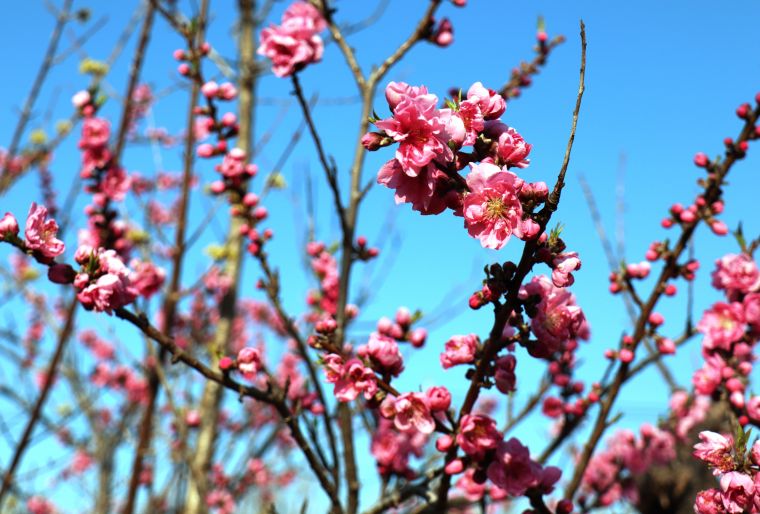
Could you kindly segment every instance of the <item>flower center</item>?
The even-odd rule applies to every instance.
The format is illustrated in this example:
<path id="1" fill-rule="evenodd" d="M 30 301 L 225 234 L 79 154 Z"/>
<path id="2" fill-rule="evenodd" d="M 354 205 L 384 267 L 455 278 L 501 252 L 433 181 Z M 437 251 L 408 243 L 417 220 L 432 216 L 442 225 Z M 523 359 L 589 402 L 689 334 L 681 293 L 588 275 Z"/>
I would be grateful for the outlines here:
<path id="1" fill-rule="evenodd" d="M 486 203 L 486 216 L 491 219 L 503 218 L 507 210 L 506 206 L 501 198 L 495 197 L 497 198 L 490 198 Z"/>

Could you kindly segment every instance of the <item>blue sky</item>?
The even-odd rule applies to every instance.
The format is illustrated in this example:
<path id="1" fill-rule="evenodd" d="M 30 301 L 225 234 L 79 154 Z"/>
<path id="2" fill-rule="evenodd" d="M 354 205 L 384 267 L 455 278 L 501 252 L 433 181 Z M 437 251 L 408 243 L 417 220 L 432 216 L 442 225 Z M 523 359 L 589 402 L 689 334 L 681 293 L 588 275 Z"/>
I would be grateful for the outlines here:
<path id="1" fill-rule="evenodd" d="M 445 50 L 423 43 L 389 73 L 388 79 L 424 85 L 442 97 L 454 86 L 466 89 L 475 80 L 497 89 L 521 59 L 531 58 L 537 16 L 544 15 L 549 35 L 564 34 L 569 41 L 559 47 L 522 97 L 510 102 L 503 121 L 516 127 L 534 147 L 529 168 L 520 174 L 527 179 L 553 182 L 564 154 L 577 87 L 579 59 L 578 19 L 586 22 L 588 41 L 586 89 L 566 188 L 555 220 L 565 224 L 564 239 L 584 260 L 573 289 L 590 322 L 593 338 L 581 351 L 581 375 L 588 383 L 598 379 L 604 362 L 600 355 L 629 327 L 621 301 L 607 294 L 607 264 L 576 177 L 583 173 L 593 190 L 609 234 L 615 234 L 616 190 L 621 158 L 626 162 L 624 187 L 626 260 L 638 262 L 651 241 L 668 237 L 658 224 L 671 202 L 689 202 L 698 190 L 694 182 L 701 172 L 690 163 L 697 150 L 714 156 L 722 150 L 722 138 L 736 135 L 741 126 L 732 111 L 760 90 L 760 66 L 755 22 L 760 14 L 760 4 L 749 1 L 731 2 L 730 9 L 705 1 L 654 2 L 513 2 L 474 0 L 462 10 L 445 3 L 439 12 L 453 20 L 456 42 Z M 356 267 L 355 285 L 369 278 L 374 301 L 362 313 L 354 335 L 359 343 L 381 315 L 391 315 L 400 304 L 434 315 L 437 306 L 460 307 L 461 314 L 434 325 L 426 349 L 408 355 L 407 367 L 423 371 L 398 382 L 410 390 L 442 382 L 460 395 L 465 384 L 458 369 L 442 372 L 436 360 L 444 341 L 452 334 L 471 332 L 487 334 L 492 314 L 466 310 L 468 294 L 477 288 L 483 264 L 514 258 L 521 246 L 516 240 L 499 252 L 484 249 L 462 229 L 462 220 L 449 215 L 422 218 L 407 207 L 394 205 L 391 191 L 376 186 L 362 208 L 359 227 L 373 245 L 393 224 L 392 242 L 375 265 Z M 307 173 L 317 189 L 317 237 L 329 242 L 338 239 L 338 228 L 310 139 L 303 137 L 282 171 L 290 187 L 267 197 L 275 239 L 268 250 L 282 271 L 285 306 L 294 314 L 302 310 L 309 278 L 303 273 L 297 248 L 305 228 L 304 192 Z M 17 115 L 43 53 L 53 23 L 41 1 L 15 3 L 0 20 L 0 56 L 7 69 L 0 108 L 0 146 L 8 145 Z M 314 116 L 326 146 L 345 178 L 355 142 L 358 111 L 353 83 L 336 45 L 327 45 L 323 63 L 305 70 L 301 79 L 307 96 L 320 95 Z M 256 123 L 257 138 L 272 130 L 272 140 L 255 159 L 262 171 L 270 171 L 300 120 L 289 82 L 267 75 L 259 82 L 260 106 Z M 364 70 L 383 59 L 411 30 L 425 3 L 393 0 L 376 25 L 350 37 Z M 760 224 L 755 212 L 759 160 L 751 155 L 733 169 L 726 193 L 727 209 L 722 219 L 733 229 L 741 220 L 749 237 L 760 233 Z M 53 70 L 29 128 L 51 128 L 55 120 L 70 114 L 69 97 L 88 83 L 77 71 L 79 57 L 74 55 Z M 664 388 L 657 374 L 646 373 L 620 398 L 621 426 L 635 426 L 664 412 Z M 144 80 L 160 91 L 180 83 L 170 54 L 181 42 L 161 20 L 148 52 Z M 105 59 L 137 2 L 78 2 L 74 5 L 92 7 L 94 21 L 106 14 L 106 25 L 83 48 L 91 58 Z M 731 238 L 718 239 L 701 228 L 695 246 L 704 263 L 697 280 L 696 314 L 718 298 L 708 287 L 712 260 L 737 248 Z M 209 41 L 224 57 L 232 57 L 233 2 L 213 2 Z M 152 113 L 155 124 L 177 133 L 184 125 L 185 92 L 175 92 L 160 101 Z M 79 158 L 73 136 L 57 151 L 52 170 L 61 197 L 78 171 Z M 33 173 L 0 200 L 0 209 L 24 215 L 38 191 Z M 680 383 L 685 385 L 699 361 L 698 344 L 692 343 L 669 360 Z M 668 317 L 662 333 L 677 336 L 682 327 L 685 298 L 681 293 L 658 308 Z M 531 392 L 542 368 L 518 351 L 520 375 L 518 401 Z M 149 148 L 133 148 L 126 153 L 127 168 L 150 176 L 158 167 Z M 517 432 L 537 454 L 542 448 L 548 424 L 536 419 Z M 108 79 L 108 87 L 118 93 L 124 90 L 134 37 Z M 357 21 L 372 2 L 352 2 L 336 1 L 339 21 Z M 260 297 L 254 286 L 258 270 L 248 259 L 242 289 L 247 296 Z M 369 156 L 363 175 L 368 180 L 391 154 L 388 149 Z M 179 148 L 160 151 L 162 166 L 169 171 L 181 169 Z M 210 201 L 199 194 L 193 197 L 191 223 L 201 221 Z M 125 344 L 140 344 L 131 329 L 113 320 L 112 329 Z M 206 264 L 199 252 L 188 264 L 184 282 L 189 283 Z M 222 215 L 196 249 L 219 238 L 226 221 Z M 2 317 L 22 323 L 27 314 L 14 305 L 4 307 Z M 213 179 L 212 165 L 202 162 L 196 168 L 205 183 Z M 117 120 L 118 102 L 110 101 L 103 112 Z M 374 107 L 382 117 L 388 113 L 381 94 Z M 87 313 L 80 318 L 85 326 L 104 319 Z M 279 2 L 270 19 L 276 22 L 285 4 Z M 0 246 L 0 260 L 5 261 L 10 250 Z M 0 454 L 7 461 L 7 447 Z"/>

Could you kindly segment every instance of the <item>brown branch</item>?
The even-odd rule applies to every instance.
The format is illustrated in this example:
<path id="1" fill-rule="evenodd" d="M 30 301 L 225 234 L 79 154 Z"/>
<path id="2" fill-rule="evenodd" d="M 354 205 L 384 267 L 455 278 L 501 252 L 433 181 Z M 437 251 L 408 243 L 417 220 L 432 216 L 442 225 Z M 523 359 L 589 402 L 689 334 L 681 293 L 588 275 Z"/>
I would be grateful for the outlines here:
<path id="1" fill-rule="evenodd" d="M 691 240 L 697 227 L 702 220 L 698 218 L 694 223 L 682 225 L 682 232 L 675 246 L 668 255 L 664 266 L 653 289 L 640 314 L 633 336 L 633 343 L 629 348 L 634 352 L 647 333 L 648 318 L 665 290 L 663 286 L 670 279 L 678 276 L 679 269 L 678 260 L 690 245 Z M 621 362 L 611 384 L 608 397 L 601 405 L 591 434 L 578 461 L 574 474 L 565 491 L 565 497 L 571 500 L 577 490 L 596 446 L 608 426 L 608 416 L 630 369 L 630 363 Z M 709 205 L 720 199 L 722 195 L 721 187 L 727 174 L 740 155 L 733 147 L 728 149 L 724 160 L 715 166 L 705 185 L 704 199 Z M 746 141 L 754 134 L 754 123 L 760 115 L 760 106 L 756 108 L 747 118 L 736 144 Z"/>
<path id="2" fill-rule="evenodd" d="M 11 462 L 4 475 L 0 492 L 0 509 L 13 481 L 13 476 L 23 456 L 35 427 L 41 416 L 43 407 L 54 384 L 57 370 L 67 343 L 73 331 L 76 310 L 79 302 L 75 296 L 69 301 L 64 325 L 59 334 L 56 348 L 47 368 L 45 381 L 20 440 L 16 447 Z"/>
<path id="3" fill-rule="evenodd" d="M 71 7 L 74 0 L 65 0 L 61 12 L 57 14 L 56 24 L 52 32 L 44 58 L 31 87 L 12 137 L 6 157 L 6 165 L 0 172 L 0 195 L 8 189 L 13 179 L 9 171 L 9 167 L 16 155 L 22 136 L 31 116 L 32 110 L 48 74 L 52 66 L 64 27 L 71 17 Z"/>
<path id="4" fill-rule="evenodd" d="M 155 11 L 153 3 L 148 2 L 146 6 L 146 10 L 138 42 L 130 70 L 128 84 L 123 102 L 122 114 L 114 148 L 114 160 L 117 165 L 121 164 L 121 158 L 130 124 L 133 118 L 132 110 L 133 96 L 138 83 L 142 67 L 146 49 L 149 41 L 152 29 Z"/>
<path id="5" fill-rule="evenodd" d="M 535 239 L 526 243 L 511 286 L 507 294 L 507 302 L 503 305 L 497 304 L 495 308 L 495 320 L 484 348 L 459 414 L 458 426 L 464 416 L 470 413 L 476 402 L 483 384 L 489 364 L 500 348 L 501 335 L 508 320 L 518 305 L 518 291 L 523 281 L 531 269 L 535 261 L 534 255 L 537 244 Z M 540 227 L 539 235 L 544 231 L 553 213 L 557 209 L 573 145 L 582 98 L 585 87 L 586 45 L 585 24 L 580 20 L 581 56 L 579 87 L 575 107 L 573 113 L 571 131 L 562 165 L 553 189 L 547 200 L 546 204 L 536 216 Z M 446 508 L 451 480 L 450 475 L 444 475 L 440 483 L 436 508 L 443 512 Z M 446 462 L 451 462 L 457 455 L 458 447 L 455 443 L 447 453 Z"/>

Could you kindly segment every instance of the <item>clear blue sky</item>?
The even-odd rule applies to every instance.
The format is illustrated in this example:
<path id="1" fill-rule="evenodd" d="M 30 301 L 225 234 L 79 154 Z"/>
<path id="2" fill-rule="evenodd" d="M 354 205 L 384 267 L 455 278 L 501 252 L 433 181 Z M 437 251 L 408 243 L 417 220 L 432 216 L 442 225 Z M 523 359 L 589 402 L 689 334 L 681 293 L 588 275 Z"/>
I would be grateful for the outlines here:
<path id="1" fill-rule="evenodd" d="M 740 125 L 732 111 L 760 90 L 760 66 L 756 22 L 760 17 L 760 4 L 748 0 L 721 4 L 704 1 L 657 2 L 508 2 L 493 0 L 472 1 L 464 10 L 445 4 L 440 12 L 454 22 L 455 42 L 448 50 L 420 44 L 387 78 L 425 85 L 443 97 L 451 86 L 466 88 L 476 80 L 496 89 L 505 82 L 511 68 L 532 55 L 536 17 L 545 16 L 549 35 L 564 34 L 569 40 L 552 54 L 548 65 L 519 99 L 510 102 L 503 121 L 516 127 L 534 147 L 525 178 L 553 183 L 564 153 L 577 87 L 579 59 L 578 19 L 585 19 L 588 38 L 587 86 L 566 187 L 556 219 L 566 225 L 563 238 L 584 260 L 573 289 L 591 322 L 593 340 L 581 350 L 583 376 L 587 383 L 598 379 L 604 362 L 599 355 L 629 327 L 621 301 L 607 294 L 607 264 L 576 177 L 583 173 L 593 189 L 609 235 L 615 232 L 615 190 L 621 156 L 625 156 L 625 258 L 639 262 L 650 241 L 667 237 L 658 224 L 672 201 L 689 202 L 697 191 L 694 181 L 700 172 L 690 162 L 697 150 L 715 155 L 722 150 L 722 138 L 737 135 Z M 492 317 L 488 311 L 467 312 L 466 299 L 478 285 L 483 264 L 513 258 L 520 245 L 515 241 L 499 252 L 482 249 L 453 216 L 420 217 L 406 206 L 395 207 L 391 191 L 376 186 L 361 211 L 360 231 L 373 243 L 385 232 L 385 220 L 393 221 L 393 241 L 376 265 L 356 268 L 355 285 L 370 277 L 375 296 L 355 327 L 359 343 L 380 315 L 391 315 L 400 304 L 434 314 L 437 308 L 459 306 L 464 313 L 433 326 L 426 350 L 408 355 L 407 367 L 422 371 L 399 381 L 408 390 L 443 382 L 459 396 L 464 384 L 459 369 L 441 372 L 436 357 L 449 335 L 468 332 L 486 334 Z M 298 248 L 305 226 L 303 192 L 307 173 L 318 186 L 318 238 L 334 242 L 339 234 L 310 139 L 302 138 L 283 171 L 290 188 L 270 195 L 267 202 L 276 236 L 269 253 L 283 271 L 285 304 L 293 314 L 302 310 L 305 290 L 310 286 L 301 269 Z M 6 68 L 0 107 L 0 146 L 7 146 L 17 116 L 46 45 L 53 22 L 40 0 L 15 3 L 0 19 L 0 56 Z M 305 70 L 301 79 L 307 95 L 320 94 L 314 118 L 344 177 L 352 155 L 358 111 L 357 102 L 333 102 L 355 96 L 355 88 L 337 47 L 327 46 L 323 63 Z M 274 129 L 272 140 L 255 160 L 264 172 L 270 171 L 300 120 L 288 82 L 268 75 L 259 82 L 259 93 L 265 102 L 258 111 L 257 136 Z M 386 56 L 410 31 L 426 3 L 394 0 L 376 25 L 350 37 L 365 71 Z M 727 207 L 723 220 L 733 229 L 741 219 L 749 236 L 760 234 L 760 223 L 755 212 L 760 161 L 751 149 L 749 158 L 735 167 L 726 195 Z M 74 55 L 54 69 L 29 128 L 46 127 L 70 113 L 70 96 L 88 81 L 77 72 L 79 57 Z M 624 415 L 619 425 L 633 427 L 664 412 L 663 385 L 656 373 L 642 375 L 617 404 Z M 170 52 L 181 44 L 161 20 L 147 55 L 144 79 L 160 91 L 179 83 Z M 105 59 L 137 2 L 78 2 L 74 4 L 93 8 L 93 21 L 106 14 L 108 23 L 84 47 L 90 57 Z M 704 262 L 699 274 L 695 307 L 697 314 L 718 297 L 707 288 L 714 258 L 737 249 L 731 238 L 718 239 L 701 229 L 695 245 Z M 232 57 L 232 2 L 215 2 L 208 41 L 223 55 Z M 61 197 L 77 173 L 79 160 L 74 137 L 57 151 L 52 170 Z M 175 91 L 154 108 L 155 124 L 177 133 L 184 125 L 185 93 Z M 15 186 L 12 193 L 0 199 L 0 208 L 23 217 L 38 191 L 34 173 Z M 698 343 L 693 343 L 669 359 L 682 385 L 699 363 Z M 543 368 L 518 351 L 519 399 L 530 393 Z M 676 336 L 681 330 L 685 298 L 666 299 L 659 310 L 668 317 L 662 333 Z M 124 162 L 129 170 L 149 175 L 157 170 L 149 148 L 129 149 Z M 541 451 L 548 424 L 539 419 L 518 432 L 536 453 Z M 117 94 L 124 90 L 134 37 L 107 82 Z M 339 21 L 357 21 L 369 2 L 342 1 L 336 2 Z M 255 297 L 256 264 L 248 259 L 242 291 Z M 369 157 L 364 177 L 370 178 L 391 153 L 383 150 Z M 180 170 L 180 149 L 161 151 L 164 169 Z M 126 343 L 140 347 L 132 329 L 113 320 L 113 331 Z M 3 308 L 0 318 L 24 324 L 27 314 L 13 305 Z M 198 222 L 210 203 L 198 194 L 193 200 L 193 221 Z M 205 266 L 202 256 L 190 261 L 185 278 L 188 283 Z M 210 164 L 201 162 L 196 169 L 206 183 L 214 176 Z M 112 100 L 103 112 L 117 120 L 118 104 Z M 104 318 L 85 313 L 81 318 L 85 326 Z M 385 116 L 387 108 L 381 96 L 376 103 L 377 112 Z M 220 229 L 199 244 L 198 249 L 221 236 Z M 277 21 L 285 4 L 279 4 L 270 20 Z M 10 249 L 0 246 L 0 261 L 5 262 Z M 53 113 L 51 123 L 43 120 L 48 109 Z M 0 456 L 7 463 L 9 453 L 6 446 Z M 225 227 L 225 218 L 211 227 Z M 10 428 L 20 430 L 20 418 Z"/>

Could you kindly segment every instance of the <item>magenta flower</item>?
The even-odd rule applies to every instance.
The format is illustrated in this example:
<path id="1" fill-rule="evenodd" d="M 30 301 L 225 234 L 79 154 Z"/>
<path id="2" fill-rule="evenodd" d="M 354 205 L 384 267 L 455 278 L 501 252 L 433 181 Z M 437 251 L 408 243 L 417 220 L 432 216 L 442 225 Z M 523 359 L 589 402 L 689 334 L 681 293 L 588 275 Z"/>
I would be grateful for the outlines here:
<path id="1" fill-rule="evenodd" d="M 0 221 L 0 241 L 11 236 L 16 236 L 19 231 L 19 226 L 17 221 L 15 217 L 10 213 L 6 212 L 6 213 Z"/>
<path id="2" fill-rule="evenodd" d="M 498 487 L 504 490 L 513 497 L 522 496 L 528 488 L 538 485 L 541 474 L 541 469 L 539 465 L 531 460 L 528 448 L 515 438 L 499 442 L 494 460 L 487 469 L 488 478 Z"/>
<path id="3" fill-rule="evenodd" d="M 518 237 L 522 237 L 522 206 L 518 197 L 523 181 L 514 174 L 493 164 L 483 163 L 479 164 L 471 164 L 471 170 L 466 179 L 470 192 L 464 195 L 463 204 L 463 214 L 466 227 L 470 236 L 479 239 L 483 247 L 498 250 L 504 246 L 514 232 Z"/>
<path id="4" fill-rule="evenodd" d="M 477 461 L 482 459 L 486 452 L 494 449 L 502 440 L 502 436 L 496 427 L 495 421 L 488 416 L 481 414 L 467 414 L 461 420 L 456 440 L 463 451 Z"/>
<path id="5" fill-rule="evenodd" d="M 475 82 L 469 89 L 467 93 L 467 100 L 472 101 L 477 103 L 483 118 L 486 120 L 494 120 L 499 118 L 506 110 L 506 104 L 502 96 L 492 89 L 485 88 L 481 82 Z"/>
<path id="6" fill-rule="evenodd" d="M 143 262 L 133 259 L 130 264 L 133 270 L 130 274 L 130 281 L 141 297 L 149 298 L 154 294 L 159 291 L 163 284 L 165 279 L 165 273 L 164 269 L 149 262 Z"/>
<path id="7" fill-rule="evenodd" d="M 241 374 L 248 380 L 253 380 L 258 372 L 261 368 L 262 362 L 261 354 L 258 348 L 244 347 L 239 352 L 237 356 L 237 367 Z"/>
<path id="8" fill-rule="evenodd" d="M 323 52 L 323 42 L 318 33 L 326 28 L 326 23 L 317 9 L 304 2 L 295 2 L 283 14 L 281 26 L 272 25 L 268 28 L 263 29 L 260 35 L 260 45 L 256 53 L 268 57 L 272 62 L 272 70 L 275 75 L 282 78 L 291 75 L 311 63 L 317 62 L 321 59 Z"/>
<path id="9" fill-rule="evenodd" d="M 737 302 L 733 302 L 729 304 L 722 302 L 717 302 L 709 310 L 705 311 L 702 318 L 698 324 L 697 329 L 704 334 L 703 347 L 709 350 L 721 349 L 729 351 L 732 344 L 738 341 L 743 337 L 746 328 L 743 305 Z"/>
<path id="10" fill-rule="evenodd" d="M 738 255 L 732 254 L 726 255 L 716 261 L 716 268 L 712 274 L 712 285 L 718 289 L 725 290 L 730 299 L 737 299 L 739 295 L 756 291 L 760 286 L 760 272 L 753 258 L 749 255 L 743 253 Z"/>
<path id="11" fill-rule="evenodd" d="M 695 445 L 693 455 L 714 467 L 716 474 L 733 470 L 736 467 L 732 456 L 733 442 L 732 438 L 724 436 L 715 432 L 707 431 L 703 431 L 698 434 L 701 441 Z"/>
<path id="12" fill-rule="evenodd" d="M 477 335 L 472 334 L 466 335 L 456 335 L 451 337 L 445 344 L 444 352 L 440 356 L 440 361 L 443 368 L 447 369 L 456 365 L 463 364 L 468 364 L 474 362 L 475 357 L 479 340 Z"/>
<path id="13" fill-rule="evenodd" d="M 510 167 L 526 168 L 530 162 L 528 158 L 532 148 L 516 130 L 497 120 L 486 122 L 484 132 L 487 137 L 493 141 L 495 154 L 494 157 L 498 164 Z"/>
<path id="14" fill-rule="evenodd" d="M 707 489 L 709 490 L 700 491 L 697 495 L 694 506 L 694 512 L 697 514 L 723 514 L 726 512 L 723 506 L 723 496 L 720 490 L 716 489 Z"/>
<path id="15" fill-rule="evenodd" d="M 399 161 L 393 159 L 383 164 L 378 173 L 377 182 L 395 191 L 395 204 L 406 203 L 411 203 L 413 209 L 425 215 L 438 214 L 446 209 L 447 205 L 445 198 L 444 188 L 447 180 L 445 174 L 432 165 L 428 165 L 415 176 L 411 176 L 404 171 Z"/>
<path id="16" fill-rule="evenodd" d="M 337 400 L 343 402 L 354 401 L 362 392 L 367 399 L 372 398 L 377 391 L 377 379 L 375 374 L 372 369 L 365 366 L 359 359 L 355 358 L 349 360 L 341 365 L 335 357 L 331 357 L 326 363 L 325 371 L 328 376 L 328 381 L 334 380 L 334 394 Z"/>
<path id="17" fill-rule="evenodd" d="M 721 477 L 720 484 L 723 494 L 722 499 L 723 505 L 727 512 L 734 514 L 740 514 L 751 507 L 755 489 L 753 480 L 747 475 L 743 473 L 733 471 L 725 474 Z"/>
<path id="18" fill-rule="evenodd" d="M 121 201 L 123 200 L 131 185 L 131 178 L 121 166 L 111 166 L 105 174 L 100 184 L 101 191 L 105 196 L 114 201 Z"/>
<path id="19" fill-rule="evenodd" d="M 438 100 L 436 95 L 428 94 L 425 87 L 413 88 L 403 83 L 399 84 L 391 82 L 387 88 L 386 97 L 390 97 L 395 105 L 392 107 L 393 117 L 378 121 L 374 124 L 400 145 L 395 155 L 404 172 L 411 177 L 415 177 L 429 164 L 435 159 L 447 162 L 453 160 L 453 153 L 448 146 L 447 119 L 437 108 Z"/>
<path id="20" fill-rule="evenodd" d="M 581 268 L 581 262 L 577 252 L 569 252 L 567 253 L 562 253 L 555 256 L 552 261 L 552 282 L 557 287 L 566 287 L 572 285 L 574 282 L 574 278 L 571 273 L 578 270 Z"/>
<path id="21" fill-rule="evenodd" d="M 394 424 L 398 430 L 405 431 L 413 429 L 425 434 L 429 434 L 433 432 L 435 428 L 435 423 L 430 411 L 427 399 L 425 395 L 421 393 L 406 393 L 393 400 L 392 407 L 392 412 L 394 416 Z"/>
<path id="22" fill-rule="evenodd" d="M 397 377 L 404 368 L 403 359 L 397 343 L 394 339 L 380 334 L 376 332 L 371 332 L 368 343 L 358 349 L 359 356 L 368 357 L 375 369 L 383 374 L 387 373 Z"/>
<path id="23" fill-rule="evenodd" d="M 494 378 L 497 389 L 504 394 L 508 394 L 515 391 L 516 383 L 515 369 L 516 367 L 516 359 L 514 355 L 508 354 L 497 359 L 495 363 L 496 367 Z"/>
<path id="24" fill-rule="evenodd" d="M 65 247 L 64 243 L 56 238 L 58 230 L 58 226 L 55 220 L 51 219 L 47 220 L 47 208 L 43 206 L 39 206 L 32 202 L 26 223 L 25 232 L 25 243 L 28 248 L 39 252 L 46 257 L 50 258 L 54 258 L 60 255 L 65 251 Z"/>
<path id="25" fill-rule="evenodd" d="M 105 118 L 99 118 L 87 117 L 83 122 L 81 136 L 79 143 L 79 148 L 85 150 L 96 150 L 104 148 L 107 144 L 110 136 L 110 123 Z"/>

